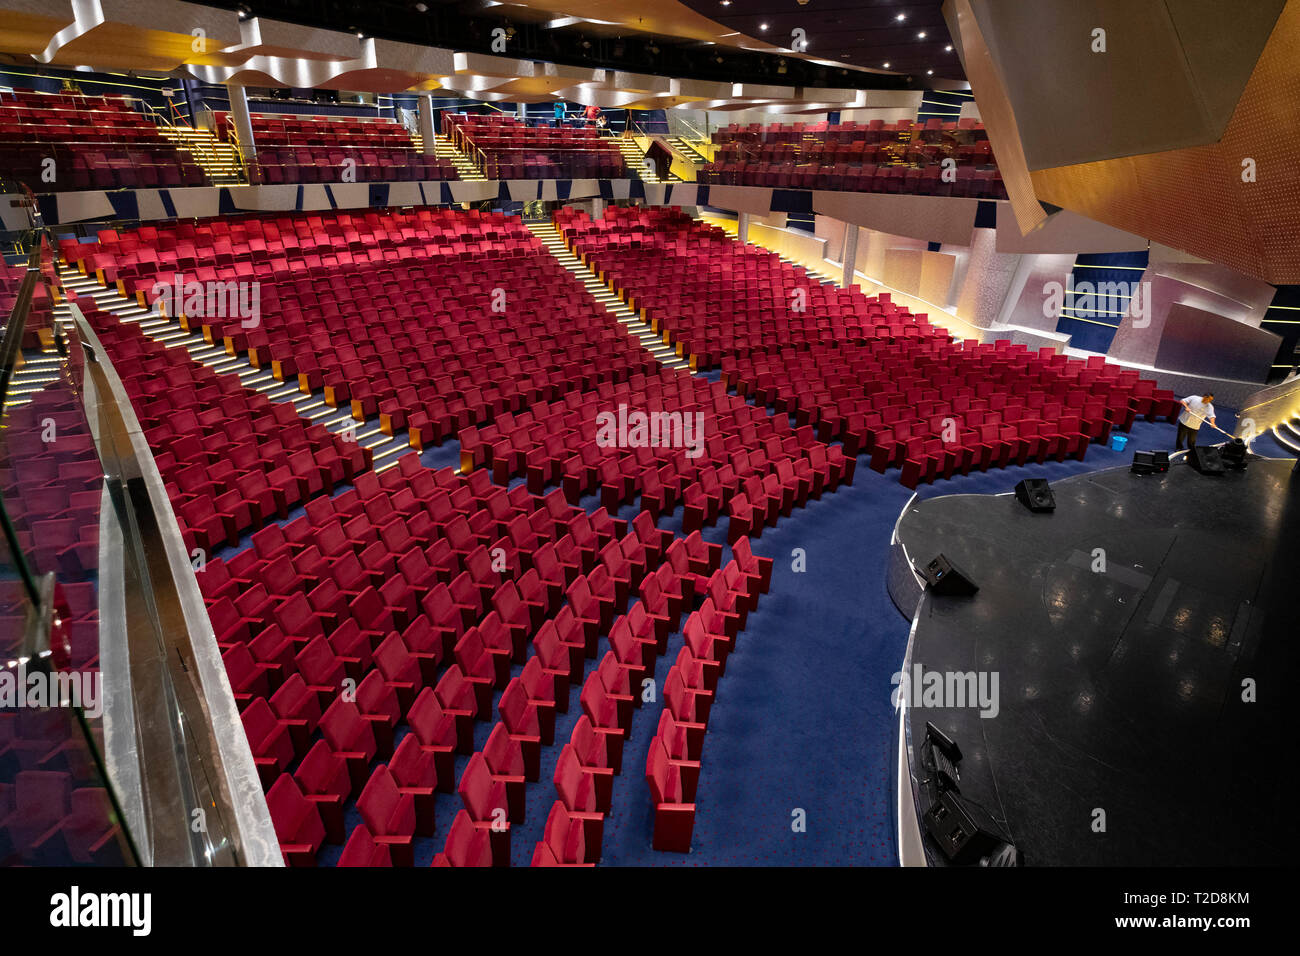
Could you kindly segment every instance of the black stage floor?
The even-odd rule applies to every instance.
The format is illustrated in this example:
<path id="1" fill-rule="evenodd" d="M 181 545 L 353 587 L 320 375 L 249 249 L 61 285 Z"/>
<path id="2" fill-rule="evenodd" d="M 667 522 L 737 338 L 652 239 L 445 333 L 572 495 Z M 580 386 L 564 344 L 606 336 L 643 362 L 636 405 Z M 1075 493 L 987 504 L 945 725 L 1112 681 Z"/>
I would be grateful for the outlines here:
<path id="1" fill-rule="evenodd" d="M 951 735 L 963 751 L 961 790 L 1006 827 L 1028 865 L 1278 864 L 1297 860 L 1300 795 L 1296 789 L 1296 647 L 1300 601 L 1300 474 L 1292 477 L 1293 460 L 1263 459 L 1220 477 L 1202 476 L 1179 461 L 1164 475 L 1136 476 L 1118 468 L 1052 483 L 1056 512 L 1033 515 L 1012 496 L 958 495 L 912 503 L 900 518 L 894 550 L 921 566 L 941 551 L 980 585 L 973 597 L 943 597 L 927 592 L 917 607 L 909 671 L 998 673 L 998 715 L 984 718 L 976 707 L 915 707 L 906 711 L 913 754 L 930 720 Z M 897 567 L 890 586 L 901 608 L 915 598 L 896 586 Z M 1255 702 L 1245 702 L 1244 682 L 1253 681 Z M 1096 572 L 1098 549 L 1104 552 L 1105 570 Z M 928 839 L 927 856 L 942 863 Z"/>

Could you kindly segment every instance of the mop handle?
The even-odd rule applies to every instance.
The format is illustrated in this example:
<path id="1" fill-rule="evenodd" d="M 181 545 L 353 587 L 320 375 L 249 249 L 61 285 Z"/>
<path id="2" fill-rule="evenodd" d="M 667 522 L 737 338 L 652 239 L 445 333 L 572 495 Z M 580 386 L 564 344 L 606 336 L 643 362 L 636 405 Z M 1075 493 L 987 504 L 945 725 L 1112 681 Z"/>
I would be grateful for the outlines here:
<path id="1" fill-rule="evenodd" d="M 1208 425 L 1226 436 L 1230 439 L 1234 437 L 1229 433 L 1215 425 L 1209 422 L 1204 418 L 1200 416 L 1183 406 L 1184 408 L 1190 416 L 1197 419 L 1203 423 Z"/>

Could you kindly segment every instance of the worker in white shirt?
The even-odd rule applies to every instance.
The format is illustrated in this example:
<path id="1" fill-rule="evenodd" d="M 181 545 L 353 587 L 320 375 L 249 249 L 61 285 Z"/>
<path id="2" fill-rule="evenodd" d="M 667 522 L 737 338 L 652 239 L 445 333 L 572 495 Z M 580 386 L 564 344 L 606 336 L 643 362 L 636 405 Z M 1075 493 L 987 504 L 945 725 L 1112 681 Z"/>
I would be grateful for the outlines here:
<path id="1" fill-rule="evenodd" d="M 1190 448 L 1196 444 L 1197 435 L 1201 422 L 1207 422 L 1212 426 L 1216 425 L 1215 412 L 1212 404 L 1213 394 L 1207 393 L 1200 396 L 1190 396 L 1179 400 L 1183 410 L 1179 416 L 1177 425 L 1176 450 L 1180 450 L 1185 447 Z"/>

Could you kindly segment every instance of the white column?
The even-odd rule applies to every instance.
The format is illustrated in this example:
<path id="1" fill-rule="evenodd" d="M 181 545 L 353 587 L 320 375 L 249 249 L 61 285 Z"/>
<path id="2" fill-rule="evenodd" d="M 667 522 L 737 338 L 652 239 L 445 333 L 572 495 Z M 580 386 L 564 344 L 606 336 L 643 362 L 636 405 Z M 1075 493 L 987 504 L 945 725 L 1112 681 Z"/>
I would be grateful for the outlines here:
<path id="1" fill-rule="evenodd" d="M 246 162 L 252 162 L 256 157 L 256 145 L 252 128 L 245 87 L 227 83 L 230 103 L 230 115 L 235 127 L 243 157 Z"/>
<path id="2" fill-rule="evenodd" d="M 592 199 L 592 220 L 599 220 L 603 215 L 605 207 L 604 198 L 597 196 Z"/>
<path id="3" fill-rule="evenodd" d="M 738 212 L 738 219 L 737 236 L 741 242 L 747 242 L 751 214 L 747 212 Z"/>
<path id="4" fill-rule="evenodd" d="M 430 93 L 421 93 L 418 98 L 418 122 L 422 143 L 422 153 L 430 155 L 435 154 L 436 150 L 433 116 L 432 97 Z"/>
<path id="5" fill-rule="evenodd" d="M 843 264 L 842 287 L 849 288 L 854 284 L 859 230 L 857 225 L 850 223 L 846 223 L 845 235 L 843 246 Z"/>

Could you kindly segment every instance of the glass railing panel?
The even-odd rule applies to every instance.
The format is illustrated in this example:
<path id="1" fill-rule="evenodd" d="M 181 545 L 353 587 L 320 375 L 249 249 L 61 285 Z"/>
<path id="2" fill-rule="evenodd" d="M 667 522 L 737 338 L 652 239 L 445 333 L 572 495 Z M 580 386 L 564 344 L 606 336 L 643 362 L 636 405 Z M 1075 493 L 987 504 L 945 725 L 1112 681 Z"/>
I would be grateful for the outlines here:
<path id="1" fill-rule="evenodd" d="M 103 760 L 105 687 L 99 665 L 99 534 L 105 482 L 77 385 L 80 351 L 55 337 L 52 249 L 38 232 L 18 241 L 29 257 L 25 264 L 8 263 L 8 275 L 20 267 L 23 278 L 9 305 L 5 339 L 6 390 L 0 427 L 0 593 L 0 865 L 127 865 L 136 860 Z"/>

